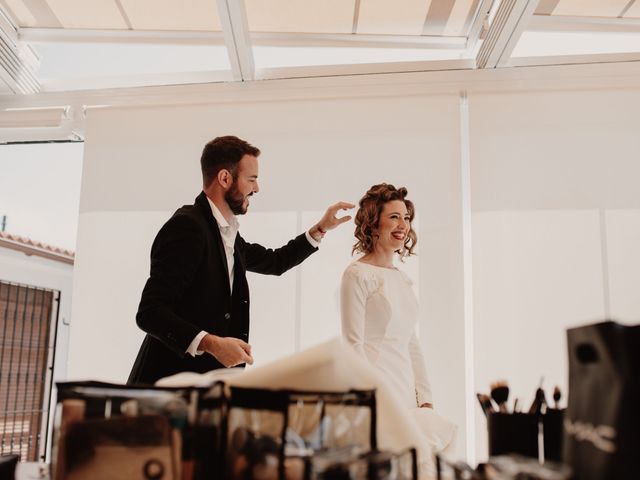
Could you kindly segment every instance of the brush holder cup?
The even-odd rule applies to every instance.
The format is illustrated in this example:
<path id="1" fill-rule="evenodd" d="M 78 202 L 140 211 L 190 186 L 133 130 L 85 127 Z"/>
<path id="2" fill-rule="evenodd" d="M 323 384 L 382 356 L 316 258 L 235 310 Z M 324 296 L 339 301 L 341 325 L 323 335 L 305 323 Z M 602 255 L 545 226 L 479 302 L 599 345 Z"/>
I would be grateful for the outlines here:
<path id="1" fill-rule="evenodd" d="M 547 408 L 545 413 L 542 417 L 543 430 L 542 428 L 544 444 L 544 457 L 545 461 L 563 462 L 563 444 L 564 428 L 563 424 L 565 409 L 559 409 Z"/>
<path id="2" fill-rule="evenodd" d="M 487 420 L 488 432 L 489 455 L 494 456 L 506 454 L 518 454 L 537 459 L 540 458 L 539 445 L 544 444 L 544 459 L 558 462 L 562 460 L 563 423 L 564 415 L 564 410 L 547 408 L 545 414 L 511 413 L 489 413 Z"/>
<path id="3" fill-rule="evenodd" d="M 538 459 L 538 449 L 539 415 L 520 413 L 497 413 L 489 413 L 487 419 L 489 455 L 494 456 L 513 453 L 522 455 Z"/>

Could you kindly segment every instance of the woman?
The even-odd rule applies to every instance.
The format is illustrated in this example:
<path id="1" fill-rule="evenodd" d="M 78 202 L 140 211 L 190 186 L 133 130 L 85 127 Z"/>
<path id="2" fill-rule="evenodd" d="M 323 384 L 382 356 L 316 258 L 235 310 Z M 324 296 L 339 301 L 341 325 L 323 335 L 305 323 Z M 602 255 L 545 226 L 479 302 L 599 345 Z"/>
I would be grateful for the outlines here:
<path id="1" fill-rule="evenodd" d="M 433 400 L 424 360 L 416 332 L 418 317 L 418 304 L 411 286 L 412 282 L 405 274 L 394 266 L 394 259 L 397 255 L 401 260 L 412 255 L 417 242 L 417 236 L 411 225 L 415 215 L 414 204 L 407 198 L 407 189 L 383 183 L 371 187 L 360 201 L 355 218 L 355 232 L 356 242 L 352 251 L 364 254 L 359 259 L 349 265 L 343 275 L 341 289 L 342 332 L 346 340 L 377 369 L 405 407 L 411 410 L 432 447 L 439 451 L 451 446 L 455 432 L 455 425 L 433 412 Z"/>

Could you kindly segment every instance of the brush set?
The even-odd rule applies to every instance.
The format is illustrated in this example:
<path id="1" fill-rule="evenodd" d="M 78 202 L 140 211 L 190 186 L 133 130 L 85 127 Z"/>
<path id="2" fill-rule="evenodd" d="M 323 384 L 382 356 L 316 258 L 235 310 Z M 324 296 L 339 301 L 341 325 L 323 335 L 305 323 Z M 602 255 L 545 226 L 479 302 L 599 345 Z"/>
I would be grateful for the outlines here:
<path id="1" fill-rule="evenodd" d="M 477 393 L 476 397 L 487 419 L 489 453 L 491 456 L 514 453 L 539 459 L 560 460 L 561 454 L 563 411 L 559 407 L 563 394 L 557 385 L 553 390 L 552 397 L 554 409 L 549 403 L 541 380 L 535 391 L 534 398 L 528 409 L 518 398 L 514 398 L 511 407 L 510 397 L 513 393 L 510 389 L 509 384 L 503 380 L 497 381 L 491 384 L 489 393 Z"/>
<path id="2" fill-rule="evenodd" d="M 522 413 L 520 410 L 520 400 L 515 398 L 513 404 L 513 408 L 509 410 L 508 403 L 510 391 L 507 381 L 501 380 L 490 384 L 490 394 L 480 393 L 475 393 L 482 410 L 487 418 L 490 413 L 502 413 L 507 414 L 512 413 Z M 540 415 L 545 411 L 552 408 L 547 401 L 545 392 L 542 387 L 543 379 L 541 379 L 540 383 L 535 392 L 534 398 L 528 410 L 524 412 L 533 415 Z M 555 385 L 552 396 L 554 403 L 554 408 L 560 411 L 560 401 L 562 398 L 561 388 Z"/>

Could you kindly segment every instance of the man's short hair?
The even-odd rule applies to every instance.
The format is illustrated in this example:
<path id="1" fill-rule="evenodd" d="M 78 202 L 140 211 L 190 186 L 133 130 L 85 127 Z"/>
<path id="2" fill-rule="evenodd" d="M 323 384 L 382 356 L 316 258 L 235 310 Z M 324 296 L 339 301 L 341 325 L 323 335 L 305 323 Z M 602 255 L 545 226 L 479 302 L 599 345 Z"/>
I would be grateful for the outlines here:
<path id="1" fill-rule="evenodd" d="M 260 150 L 247 142 L 235 136 L 223 136 L 215 138 L 206 144 L 203 150 L 201 158 L 201 167 L 203 178 L 203 183 L 205 187 L 209 186 L 220 170 L 225 169 L 229 170 L 235 178 L 238 163 L 244 155 L 249 155 L 257 157 L 260 155 Z"/>

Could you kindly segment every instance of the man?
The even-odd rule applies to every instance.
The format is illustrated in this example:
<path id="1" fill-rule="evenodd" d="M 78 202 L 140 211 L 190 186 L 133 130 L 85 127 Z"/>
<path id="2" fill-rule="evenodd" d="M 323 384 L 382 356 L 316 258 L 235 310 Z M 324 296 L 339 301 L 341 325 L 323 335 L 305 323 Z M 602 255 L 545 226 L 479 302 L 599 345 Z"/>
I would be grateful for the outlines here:
<path id="1" fill-rule="evenodd" d="M 178 209 L 159 231 L 152 246 L 150 274 L 143 291 L 136 319 L 138 326 L 147 333 L 128 379 L 128 384 L 151 384 L 163 377 L 184 371 L 205 372 L 214 369 L 253 363 L 249 339 L 249 292 L 246 276 L 246 270 L 264 274 L 280 275 L 300 263 L 317 250 L 319 242 L 326 232 L 349 220 L 350 216 L 335 218 L 339 210 L 353 208 L 352 204 L 340 202 L 330 207 L 317 224 L 282 247 L 274 250 L 246 242 L 239 234 L 236 215 L 246 214 L 252 195 L 258 192 L 258 149 L 235 136 L 217 137 L 205 146 L 201 159 L 203 190 L 194 203 Z"/>

